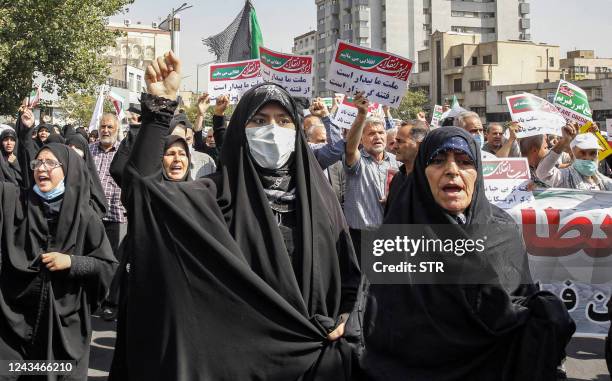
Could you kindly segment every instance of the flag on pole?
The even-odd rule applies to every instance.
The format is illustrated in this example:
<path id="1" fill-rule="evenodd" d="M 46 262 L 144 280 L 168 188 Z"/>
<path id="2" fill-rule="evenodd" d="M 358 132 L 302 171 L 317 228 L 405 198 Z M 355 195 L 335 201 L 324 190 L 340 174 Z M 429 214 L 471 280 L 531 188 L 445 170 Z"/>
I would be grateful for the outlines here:
<path id="1" fill-rule="evenodd" d="M 125 104 L 125 99 L 121 96 L 112 91 L 108 92 L 108 96 L 112 103 L 115 109 L 115 113 L 116 113 L 118 119 L 121 121 L 125 116 L 123 109 L 123 105 Z"/>
<path id="2" fill-rule="evenodd" d="M 452 108 L 456 108 L 460 107 L 460 105 L 456 96 L 457 95 L 453 95 L 452 103 L 451 106 L 451 110 Z"/>
<path id="3" fill-rule="evenodd" d="M 245 5 L 242 10 L 234 20 L 225 30 L 218 34 L 202 40 L 204 44 L 209 47 L 209 51 L 217 56 L 217 62 L 235 62 L 259 58 L 259 47 L 264 45 L 261 32 L 254 7 L 250 0 L 246 0 Z"/>
<path id="4" fill-rule="evenodd" d="M 28 98 L 28 102 L 27 107 L 31 109 L 35 108 L 40 102 L 41 94 L 41 90 L 40 85 L 37 85 L 37 88 L 31 92 Z"/>
<path id="5" fill-rule="evenodd" d="M 105 90 L 105 86 L 102 86 L 100 89 L 99 95 L 97 99 L 93 114 L 89 126 L 88 131 L 90 132 L 98 129 L 99 123 L 101 118 L 103 114 L 103 106 L 105 97 L 104 94 Z"/>

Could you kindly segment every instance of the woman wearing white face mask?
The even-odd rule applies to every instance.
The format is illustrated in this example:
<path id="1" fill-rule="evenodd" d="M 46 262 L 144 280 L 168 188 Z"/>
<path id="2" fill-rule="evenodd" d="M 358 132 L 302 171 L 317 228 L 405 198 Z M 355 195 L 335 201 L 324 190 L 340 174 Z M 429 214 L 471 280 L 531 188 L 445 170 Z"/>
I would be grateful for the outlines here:
<path id="1" fill-rule="evenodd" d="M 571 125 L 567 124 L 563 129 L 563 135 L 547 155 L 541 161 L 536 170 L 536 175 L 545 183 L 551 187 L 567 188 L 585 190 L 595 190 L 612 191 L 612 180 L 598 172 L 598 154 L 600 149 L 595 135 L 591 133 L 577 134 L 579 127 L 577 124 Z M 554 167 L 562 153 L 567 147 L 571 148 L 574 157 L 574 161 L 569 167 L 561 169 Z"/>
<path id="2" fill-rule="evenodd" d="M 157 380 L 350 379 L 352 346 L 345 339 L 352 331 L 345 327 L 348 314 L 353 310 L 360 281 L 358 265 L 340 206 L 305 138 L 295 103 L 285 90 L 274 84 L 260 84 L 245 93 L 236 107 L 225 134 L 218 171 L 209 177 L 189 182 L 164 182 L 161 164 L 164 137 L 176 106 L 176 92 L 180 85 L 180 61 L 170 52 L 147 69 L 147 94 L 142 95 L 142 126 L 124 173 L 125 203 L 130 219 L 129 230 L 130 274 L 127 281 L 127 306 L 119 314 L 116 351 L 109 380 L 143 379 Z"/>

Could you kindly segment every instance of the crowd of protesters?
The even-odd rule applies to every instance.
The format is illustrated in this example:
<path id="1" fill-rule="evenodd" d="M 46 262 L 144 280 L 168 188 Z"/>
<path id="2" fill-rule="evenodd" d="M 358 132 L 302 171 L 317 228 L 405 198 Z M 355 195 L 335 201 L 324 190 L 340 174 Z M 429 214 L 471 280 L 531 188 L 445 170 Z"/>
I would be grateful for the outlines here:
<path id="1" fill-rule="evenodd" d="M 353 94 L 358 113 L 351 129 L 342 129 L 332 122 L 338 99 L 331 110 L 317 97 L 306 107 L 279 86 L 264 82 L 247 92 L 228 116 L 229 97 L 200 96 L 193 124 L 175 100 L 180 81 L 180 61 L 170 52 L 146 68 L 147 91 L 142 94 L 140 107 L 131 107 L 125 135 L 115 114 L 103 114 L 96 131 L 35 123 L 33 111 L 22 106 L 15 125 L 0 132 L 0 234 L 2 239 L 0 269 L 0 359 L 74 361 L 77 367 L 69 376 L 46 376 L 48 380 L 86 380 L 93 313 L 117 324 L 117 338 L 110 380 L 241 380 L 245 379 L 379 380 L 554 380 L 563 378 L 562 362 L 575 326 L 560 299 L 534 285 L 527 268 L 516 269 L 521 276 L 509 284 L 465 285 L 370 285 L 360 265 L 362 234 L 388 224 L 445 224 L 458 231 L 469 224 L 515 224 L 505 212 L 489 203 L 485 197 L 481 163 L 488 157 L 525 157 L 529 164 L 533 189 L 552 187 L 612 192 L 609 164 L 598 161 L 599 145 L 593 132 L 578 134 L 579 125 L 567 124 L 560 137 L 540 135 L 517 139 L 517 123 L 483 125 L 478 114 L 465 110 L 441 122 L 442 127 L 430 126 L 422 112 L 413 120 L 395 121 L 387 107 L 380 116 L 368 114 L 370 103 L 363 93 Z M 528 257 L 519 233 L 502 238 L 491 251 Z M 213 107 L 212 126 L 204 127 L 205 114 Z"/>

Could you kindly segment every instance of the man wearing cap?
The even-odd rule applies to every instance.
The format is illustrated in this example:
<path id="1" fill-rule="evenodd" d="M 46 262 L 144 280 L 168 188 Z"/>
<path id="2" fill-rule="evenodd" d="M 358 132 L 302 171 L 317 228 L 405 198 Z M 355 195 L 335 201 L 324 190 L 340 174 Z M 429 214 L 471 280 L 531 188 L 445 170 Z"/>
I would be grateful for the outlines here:
<path id="1" fill-rule="evenodd" d="M 563 128 L 563 135 L 548 154 L 542 159 L 536 170 L 537 177 L 549 186 L 554 187 L 567 188 L 585 190 L 597 190 L 612 191 L 612 180 L 604 176 L 598 172 L 598 155 L 600 148 L 596 137 L 593 133 L 576 134 L 579 129 L 578 124 L 568 125 Z M 562 153 L 569 145 L 574 156 L 574 161 L 569 167 L 561 169 L 554 167 Z"/>

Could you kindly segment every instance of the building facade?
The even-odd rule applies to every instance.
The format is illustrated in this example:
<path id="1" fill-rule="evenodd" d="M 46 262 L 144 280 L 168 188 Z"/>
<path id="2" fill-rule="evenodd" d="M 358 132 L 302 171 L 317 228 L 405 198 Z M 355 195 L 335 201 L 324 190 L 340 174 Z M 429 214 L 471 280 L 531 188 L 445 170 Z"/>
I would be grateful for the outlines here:
<path id="1" fill-rule="evenodd" d="M 432 105 L 437 104 L 442 105 L 456 96 L 462 106 L 478 113 L 484 118 L 487 105 L 487 87 L 528 83 L 558 81 L 560 77 L 559 59 L 560 51 L 558 46 L 522 41 L 498 41 L 482 42 L 481 35 L 452 32 L 435 32 L 431 37 L 430 43 L 433 48 L 423 50 L 418 53 L 419 61 L 418 73 L 413 74 L 410 80 L 412 89 L 424 91 L 429 97 Z"/>
<path id="2" fill-rule="evenodd" d="M 593 50 L 576 50 L 567 52 L 567 56 L 565 59 L 561 59 L 561 65 L 562 75 L 568 80 L 575 80 L 598 79 L 612 78 L 612 58 L 597 58 Z"/>
<path id="3" fill-rule="evenodd" d="M 118 30 L 124 33 L 116 39 L 116 47 L 108 47 L 106 55 L 110 62 L 111 73 L 107 83 L 113 88 L 129 90 L 129 103 L 138 103 L 137 98 L 145 85 L 144 72 L 149 64 L 157 57 L 162 55 L 171 49 L 171 37 L 169 31 L 162 30 L 154 23 L 147 25 L 138 23 L 133 24 L 128 19 L 121 23 L 109 23 L 108 28 L 112 30 Z"/>
<path id="4" fill-rule="evenodd" d="M 535 95 L 552 102 L 559 84 L 559 80 L 547 83 L 534 83 L 511 85 L 489 86 L 487 90 L 487 118 L 491 121 L 508 121 L 511 119 L 505 97 L 526 92 Z M 570 81 L 571 82 L 584 90 L 587 94 L 590 107 L 593 113 L 593 118 L 603 129 L 606 119 L 612 119 L 612 78 L 607 79 L 601 79 Z"/>
<path id="5" fill-rule="evenodd" d="M 316 85 L 315 93 L 330 95 L 325 90 L 325 85 L 328 66 L 338 39 L 368 47 L 387 51 L 418 61 L 418 52 L 429 47 L 431 31 L 453 31 L 480 35 L 482 41 L 508 40 L 530 40 L 529 3 L 525 0 L 343 0 L 314 0 L 317 7 L 317 58 Z"/>
<path id="6" fill-rule="evenodd" d="M 317 64 L 316 45 L 317 31 L 314 30 L 307 33 L 301 35 L 294 38 L 294 45 L 292 49 L 292 53 L 298 55 L 307 55 L 313 57 L 313 73 L 317 73 L 316 72 L 318 66 Z M 317 75 L 313 75 L 313 80 L 312 87 L 314 93 L 315 91 L 316 80 L 315 76 Z"/>

